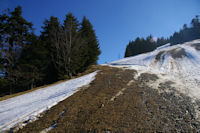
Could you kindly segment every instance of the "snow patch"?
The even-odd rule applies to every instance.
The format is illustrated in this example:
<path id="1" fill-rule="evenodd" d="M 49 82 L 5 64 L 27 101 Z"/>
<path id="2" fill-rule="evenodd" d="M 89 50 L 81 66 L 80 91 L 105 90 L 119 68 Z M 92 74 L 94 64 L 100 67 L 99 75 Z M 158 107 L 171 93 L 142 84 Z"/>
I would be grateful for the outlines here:
<path id="1" fill-rule="evenodd" d="M 36 118 L 39 114 L 55 105 L 59 102 L 65 99 L 73 94 L 79 90 L 78 88 L 88 84 L 95 79 L 95 75 L 97 74 L 97 71 L 90 74 L 74 79 L 67 81 L 54 85 L 40 89 L 37 90 L 26 94 L 15 97 L 2 101 L 0 101 L 0 131 L 2 132 L 10 129 L 11 128 L 18 126 L 22 126 L 33 120 L 37 119 Z"/>
<path id="2" fill-rule="evenodd" d="M 200 51 L 198 50 L 200 42 L 200 38 L 196 40 L 172 46 L 169 44 L 164 45 L 151 52 L 146 53 L 131 57 L 126 58 L 106 64 L 108 65 L 118 67 L 125 67 L 130 69 L 134 69 L 138 71 L 136 78 L 142 73 L 150 73 L 154 74 L 159 75 L 160 79 L 154 83 L 150 83 L 155 87 L 158 88 L 160 82 L 162 82 L 167 81 L 165 80 L 176 82 L 173 85 L 177 90 L 189 96 L 194 99 L 200 99 Z"/>

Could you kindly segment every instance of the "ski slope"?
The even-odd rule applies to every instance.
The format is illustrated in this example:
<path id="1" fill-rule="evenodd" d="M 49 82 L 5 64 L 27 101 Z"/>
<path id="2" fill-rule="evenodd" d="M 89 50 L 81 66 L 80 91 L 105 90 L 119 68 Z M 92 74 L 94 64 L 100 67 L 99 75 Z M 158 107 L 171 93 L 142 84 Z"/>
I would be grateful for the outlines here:
<path id="1" fill-rule="evenodd" d="M 153 73 L 159 76 L 164 79 L 170 80 L 176 83 L 177 84 L 176 88 L 179 88 L 179 91 L 186 94 L 195 99 L 200 99 L 200 39 L 199 39 L 197 40 L 196 40 L 173 46 L 170 46 L 170 44 L 167 44 L 163 46 L 159 47 L 155 50 L 151 52 L 131 57 L 126 58 L 116 61 L 109 63 L 108 65 L 112 66 L 121 67 L 127 67 L 131 69 L 135 69 L 139 71 L 138 72 L 142 73 L 144 72 Z"/>
<path id="2" fill-rule="evenodd" d="M 78 91 L 78 88 L 88 84 L 92 81 L 93 81 L 97 72 L 93 72 L 93 73 L 74 79 L 67 81 L 54 85 L 47 87 L 22 95 L 2 101 L 0 101 L 0 132 L 2 132 L 16 126 L 21 126 L 26 123 L 33 120 L 42 112 L 57 104 L 59 102 L 65 99 L 70 96 L 77 91 Z"/>

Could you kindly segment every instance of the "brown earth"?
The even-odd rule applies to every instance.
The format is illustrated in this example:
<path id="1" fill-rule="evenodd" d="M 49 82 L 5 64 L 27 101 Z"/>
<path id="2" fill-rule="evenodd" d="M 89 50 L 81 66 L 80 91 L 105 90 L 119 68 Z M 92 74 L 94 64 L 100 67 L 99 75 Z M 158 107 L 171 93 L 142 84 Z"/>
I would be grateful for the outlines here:
<path id="1" fill-rule="evenodd" d="M 164 60 L 164 56 L 163 55 L 165 52 L 171 55 L 173 59 L 174 58 L 175 59 L 180 58 L 187 57 L 187 55 L 184 49 L 182 48 L 176 48 L 171 50 L 165 51 L 161 51 L 157 54 L 155 58 L 155 62 L 162 62 Z M 195 47 L 196 48 L 197 48 L 196 44 Z"/>
<path id="2" fill-rule="evenodd" d="M 175 48 L 177 49 L 173 49 L 169 51 L 167 51 L 171 54 L 172 58 L 176 59 L 179 58 L 186 57 L 187 55 L 184 49 L 182 48 Z"/>
<path id="3" fill-rule="evenodd" d="M 190 45 L 196 49 L 196 50 L 200 51 L 200 43 L 198 43 Z"/>
<path id="4" fill-rule="evenodd" d="M 160 61 L 164 60 L 161 58 L 163 56 L 161 55 L 165 53 L 165 51 L 160 51 L 156 56 L 155 58 L 157 62 Z"/>
<path id="5" fill-rule="evenodd" d="M 53 133 L 73 132 L 82 133 L 88 132 L 95 133 L 99 132 L 108 133 L 115 132 L 119 133 L 128 132 L 196 132 L 200 131 L 200 125 L 198 121 L 196 121 L 195 116 L 194 106 L 190 98 L 183 95 L 175 96 L 176 90 L 169 85 L 173 82 L 168 82 L 160 84 L 160 89 L 163 90 L 162 93 L 158 93 L 158 91 L 147 86 L 148 81 L 155 81 L 159 78 L 155 75 L 146 73 L 141 74 L 136 80 L 134 77 L 138 71 L 107 67 L 101 67 L 95 79 L 88 88 L 84 87 L 79 91 L 65 100 L 61 102 L 47 111 L 37 120 L 28 124 L 23 128 L 17 131 L 18 133 L 33 132 L 35 133 L 40 132 L 51 126 L 54 128 L 48 132 Z M 164 89 L 173 90 L 168 93 Z"/>

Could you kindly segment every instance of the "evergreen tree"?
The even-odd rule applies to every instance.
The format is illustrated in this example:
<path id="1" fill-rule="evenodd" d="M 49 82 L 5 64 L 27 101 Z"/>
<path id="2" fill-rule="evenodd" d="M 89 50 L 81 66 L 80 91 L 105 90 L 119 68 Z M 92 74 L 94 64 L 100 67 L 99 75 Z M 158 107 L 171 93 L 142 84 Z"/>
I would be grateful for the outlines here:
<path id="1" fill-rule="evenodd" d="M 52 63 L 55 68 L 55 73 L 57 73 L 53 75 L 57 75 L 57 79 L 60 79 L 71 78 L 72 75 L 76 75 L 80 72 L 82 72 L 87 69 L 89 65 L 94 64 L 95 64 L 97 60 L 100 53 L 100 52 L 97 39 L 94 31 L 88 19 L 84 18 L 80 29 L 80 25 L 78 21 L 72 14 L 73 13 L 68 13 L 64 21 L 63 25 L 60 25 L 57 18 L 53 17 L 49 18 L 51 19 L 45 21 L 45 26 L 42 28 L 44 29 L 40 37 L 43 45 L 44 43 L 46 47 L 49 46 L 48 52 L 50 55 Z"/>
<path id="2" fill-rule="evenodd" d="M 197 16 L 193 19 L 192 19 L 191 23 L 193 32 L 194 34 L 194 39 L 199 39 L 200 37 L 200 25 L 199 16 Z"/>
<path id="3" fill-rule="evenodd" d="M 57 65 L 55 60 L 56 58 L 56 54 L 60 52 L 59 51 L 57 52 L 58 47 L 55 47 L 60 39 L 61 37 L 59 34 L 60 26 L 60 22 L 59 24 L 58 18 L 51 16 L 49 20 L 45 20 L 44 22 L 44 26 L 42 27 L 43 31 L 41 32 L 40 39 L 40 44 L 43 50 L 44 56 L 44 66 L 43 73 L 45 74 L 44 76 L 46 80 L 45 79 L 46 84 L 54 82 L 58 80 L 58 71 L 56 67 Z M 57 38 L 58 36 L 59 38 Z"/>
<path id="4" fill-rule="evenodd" d="M 46 80 L 45 77 L 44 69 L 46 69 L 46 62 L 45 60 L 47 59 L 46 56 L 45 48 L 41 45 L 39 40 L 38 37 L 33 34 L 29 38 L 29 42 L 30 40 L 31 44 L 26 46 L 22 51 L 17 65 L 17 70 L 20 74 L 20 76 L 18 78 L 19 83 L 18 88 L 27 89 L 27 88 L 30 89 L 37 86 L 42 85 L 45 80 Z"/>
<path id="5" fill-rule="evenodd" d="M 63 38 L 65 39 L 62 45 L 63 47 L 62 52 L 63 50 L 63 54 L 64 66 L 64 73 L 61 75 L 64 76 L 67 78 L 71 78 L 72 75 L 76 75 L 77 74 L 77 70 L 82 66 L 79 66 L 80 61 L 79 59 L 80 53 L 79 53 L 81 46 L 81 45 L 83 42 L 83 41 L 79 33 L 78 32 L 80 24 L 79 23 L 77 19 L 71 14 L 73 13 L 69 13 L 66 15 L 66 19 L 64 20 L 63 31 L 64 29 L 64 34 Z"/>
<path id="6" fill-rule="evenodd" d="M 85 45 L 83 55 L 82 54 L 83 60 L 82 58 L 83 62 L 83 69 L 87 69 L 87 67 L 93 64 L 96 64 L 97 59 L 98 61 L 98 56 L 99 56 L 101 52 L 100 53 L 99 44 L 97 38 L 95 34 L 95 30 L 94 32 L 93 27 L 90 22 L 86 17 L 84 17 L 81 24 L 81 27 L 80 32 L 83 39 L 84 37 L 85 43 Z"/>
<path id="7" fill-rule="evenodd" d="M 133 54 L 132 51 L 133 53 L 132 46 L 134 42 L 132 41 L 130 41 L 126 48 L 124 57 L 128 57 L 133 56 Z"/>
<path id="8" fill-rule="evenodd" d="M 163 37 L 159 38 L 158 37 L 156 44 L 157 47 L 159 47 L 163 45 L 168 43 L 168 39 L 166 39 Z"/>
<path id="9" fill-rule="evenodd" d="M 96 62 L 100 53 L 99 46 L 96 36 L 91 24 L 88 19 L 84 18 L 82 22 L 81 27 L 77 19 L 71 13 L 67 14 L 63 24 L 61 25 L 56 17 L 51 16 L 49 20 L 45 20 L 44 25 L 42 28 L 43 30 L 39 37 L 34 34 L 32 28 L 32 24 L 26 21 L 21 15 L 21 7 L 18 7 L 12 12 L 9 11 L 5 13 L 0 15 L 0 72 L 4 74 L 0 78 L 0 96 L 10 93 L 13 93 L 26 90 L 38 86 L 51 83 L 61 79 L 71 78 L 72 76 L 82 72 L 87 69 L 89 65 L 96 64 Z"/>
<path id="10" fill-rule="evenodd" d="M 25 46 L 27 42 L 27 38 L 32 34 L 32 23 L 26 21 L 22 16 L 22 11 L 20 6 L 18 6 L 11 13 L 9 10 L 5 13 L 0 15 L 0 37 L 2 48 L 2 52 L 4 52 L 4 57 L 3 55 L 5 74 L 5 79 L 9 80 L 10 84 L 10 88 L 12 88 L 13 85 L 16 85 L 16 78 L 17 74 L 15 70 L 16 66 L 21 50 Z"/>
<path id="11" fill-rule="evenodd" d="M 141 39 L 138 37 L 134 40 L 136 41 L 130 41 L 126 48 L 125 55 L 125 57 L 133 56 L 136 55 L 148 52 L 153 51 L 157 46 L 156 42 L 154 41 L 152 35 L 148 36 L 146 39 L 142 38 Z"/>
<path id="12" fill-rule="evenodd" d="M 174 45 L 182 43 L 193 40 L 198 39 L 200 39 L 200 24 L 198 16 L 197 16 L 193 19 L 192 19 L 191 23 L 191 27 L 187 27 L 186 23 L 183 27 L 183 29 L 182 29 L 178 32 L 176 32 L 171 36 L 169 42 L 170 40 L 171 45 Z"/>
<path id="13" fill-rule="evenodd" d="M 184 23 L 183 30 L 182 28 L 179 32 L 175 32 L 169 39 L 165 39 L 164 37 L 158 38 L 156 42 L 154 41 L 151 35 L 149 36 L 145 39 L 136 38 L 136 40 L 134 41 L 130 41 L 126 48 L 125 55 L 125 57 L 127 57 L 136 55 L 147 52 L 153 51 L 155 48 L 163 45 L 169 43 L 172 45 L 174 45 L 182 43 L 196 39 L 200 39 L 200 25 L 199 16 L 196 16 L 191 22 L 191 27 L 189 27 L 185 24 Z"/>

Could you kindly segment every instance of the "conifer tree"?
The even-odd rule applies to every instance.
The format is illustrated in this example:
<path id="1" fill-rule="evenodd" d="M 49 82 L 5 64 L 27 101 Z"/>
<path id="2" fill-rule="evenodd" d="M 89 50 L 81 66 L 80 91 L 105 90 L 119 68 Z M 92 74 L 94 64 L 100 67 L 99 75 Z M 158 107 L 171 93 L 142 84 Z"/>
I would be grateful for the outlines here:
<path id="1" fill-rule="evenodd" d="M 152 51 L 157 47 L 161 46 L 165 44 L 169 43 L 172 45 L 174 45 L 182 43 L 196 39 L 200 39 L 200 25 L 199 16 L 197 16 L 191 21 L 191 25 L 189 28 L 185 23 L 182 29 L 178 32 L 174 32 L 174 34 L 168 39 L 163 38 L 165 37 L 158 38 L 156 42 L 154 41 L 152 41 L 152 37 L 151 35 L 145 39 L 136 38 L 136 40 L 134 41 L 130 41 L 126 48 L 125 55 L 125 57 L 133 56 L 139 54 Z"/>
<path id="2" fill-rule="evenodd" d="M 68 13 L 64 21 L 63 30 L 63 40 L 64 38 L 62 45 L 63 48 L 62 48 L 64 68 L 63 67 L 64 71 L 65 72 L 61 75 L 66 77 L 69 78 L 73 77 L 71 76 L 77 74 L 77 68 L 78 70 L 80 66 L 78 65 L 80 60 L 79 61 L 79 57 L 80 53 L 79 54 L 81 43 L 82 45 L 82 40 L 78 32 L 79 26 L 80 25 L 77 19 L 71 14 L 73 13 Z"/>
<path id="3" fill-rule="evenodd" d="M 40 36 L 36 36 L 33 32 L 32 28 L 32 24 L 28 22 L 23 18 L 21 14 L 22 12 L 21 7 L 17 7 L 14 11 L 10 12 L 9 10 L 5 13 L 0 15 L 0 62 L 1 60 L 0 68 L 0 72 L 6 73 L 0 79 L 0 96 L 10 93 L 22 91 L 38 86 L 51 83 L 61 79 L 71 78 L 72 76 L 82 72 L 87 69 L 89 65 L 95 64 L 97 60 L 100 53 L 99 46 L 96 36 L 91 24 L 88 19 L 84 18 L 82 22 L 81 27 L 77 19 L 70 13 L 67 14 L 63 24 L 59 24 L 58 18 L 52 16 L 44 22 L 43 30 Z M 10 86 L 10 90 L 6 89 Z"/>
<path id="4" fill-rule="evenodd" d="M 29 38 L 29 40 L 31 44 L 27 45 L 22 51 L 17 65 L 17 70 L 20 74 L 20 76 L 18 78 L 19 84 L 18 82 L 18 87 L 24 89 L 30 89 L 37 86 L 42 85 L 44 84 L 42 83 L 46 80 L 45 77 L 44 69 L 46 69 L 46 64 L 45 59 L 46 61 L 46 55 L 45 48 L 41 45 L 39 40 L 37 36 L 33 34 Z"/>
<path id="5" fill-rule="evenodd" d="M 4 58 L 5 79 L 9 80 L 10 82 L 11 87 L 16 84 L 16 76 L 19 74 L 17 73 L 16 73 L 14 69 L 15 69 L 21 50 L 25 46 L 27 42 L 27 38 L 31 35 L 33 31 L 32 28 L 32 23 L 29 22 L 25 20 L 22 16 L 22 10 L 20 6 L 18 6 L 11 12 L 8 10 L 7 12 L 0 15 L 0 32 L 1 44 L 3 49 L 2 50 L 4 53 L 3 59 Z"/>
<path id="6" fill-rule="evenodd" d="M 58 37 L 60 37 L 59 32 L 60 26 L 60 22 L 59 24 L 58 18 L 51 16 L 49 20 L 45 20 L 44 22 L 44 26 L 42 27 L 43 31 L 41 32 L 40 39 L 40 46 L 41 44 L 44 49 L 43 50 L 44 53 L 46 53 L 43 61 L 45 62 L 44 64 L 44 68 L 43 72 L 45 75 L 45 81 L 47 84 L 50 83 L 54 82 L 58 80 L 58 71 L 56 67 L 57 67 L 57 62 L 55 60 L 57 56 L 57 52 L 58 53 L 60 52 L 56 50 L 59 49 L 56 47 L 59 40 Z"/>
<path id="7" fill-rule="evenodd" d="M 132 47 L 133 43 L 134 42 L 130 41 L 126 48 L 124 57 L 128 57 L 133 56 L 133 54 L 132 51 L 133 53 Z"/>
<path id="8" fill-rule="evenodd" d="M 99 56 L 101 52 L 100 53 L 99 44 L 97 38 L 95 34 L 95 32 L 92 25 L 89 20 L 85 17 L 84 17 L 82 21 L 81 26 L 80 32 L 82 37 L 83 37 L 86 43 L 85 45 L 86 45 L 85 49 L 85 53 L 87 53 L 84 57 L 86 62 L 85 63 L 84 68 L 88 68 L 86 67 L 89 66 L 93 64 L 96 64 L 97 59 L 98 61 L 98 56 Z"/>

